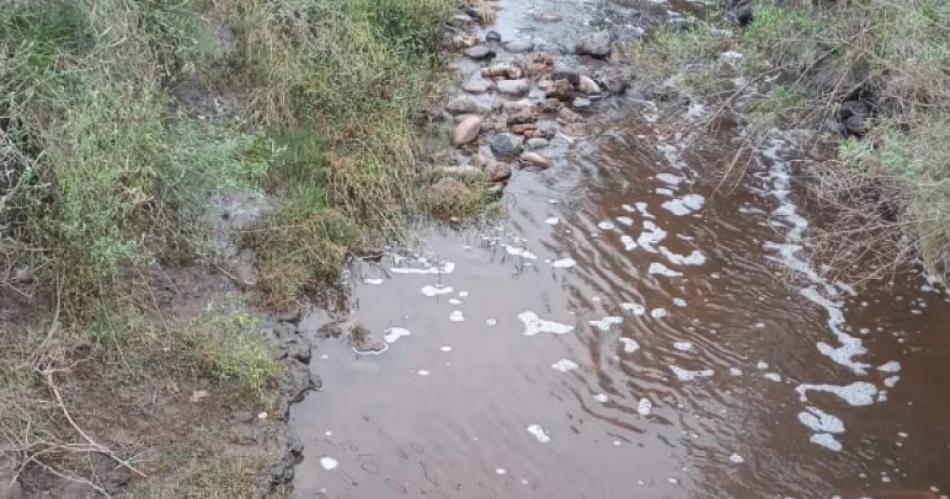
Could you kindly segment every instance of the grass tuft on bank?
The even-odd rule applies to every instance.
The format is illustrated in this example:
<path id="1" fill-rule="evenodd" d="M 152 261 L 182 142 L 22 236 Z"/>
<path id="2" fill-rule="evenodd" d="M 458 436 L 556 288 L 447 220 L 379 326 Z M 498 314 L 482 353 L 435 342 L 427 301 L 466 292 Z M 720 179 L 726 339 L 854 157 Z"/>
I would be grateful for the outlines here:
<path id="1" fill-rule="evenodd" d="M 831 242 L 822 248 L 844 272 L 877 279 L 920 256 L 927 270 L 938 277 L 950 274 L 950 151 L 950 130 L 947 126 L 950 106 L 950 8 L 941 0 L 872 0 L 808 3 L 758 0 L 753 3 L 751 23 L 742 27 L 726 22 L 732 1 L 722 1 L 688 31 L 659 30 L 646 42 L 632 46 L 632 62 L 661 78 L 675 77 L 689 92 L 728 104 L 748 118 L 754 130 L 764 131 L 772 127 L 812 127 L 826 133 L 820 140 L 835 143 L 836 159 L 816 191 L 841 215 L 822 238 Z M 734 95 L 744 84 L 757 91 L 750 100 L 735 101 Z M 743 54 L 735 67 L 722 62 L 723 53 L 731 50 Z"/>

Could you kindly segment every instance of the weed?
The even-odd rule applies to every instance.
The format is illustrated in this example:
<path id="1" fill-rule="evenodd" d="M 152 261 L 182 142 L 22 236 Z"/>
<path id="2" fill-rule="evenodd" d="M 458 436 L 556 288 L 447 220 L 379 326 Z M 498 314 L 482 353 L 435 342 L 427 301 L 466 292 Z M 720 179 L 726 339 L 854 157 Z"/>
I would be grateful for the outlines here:
<path id="1" fill-rule="evenodd" d="M 182 342 L 182 347 L 175 348 L 174 351 L 185 352 L 192 359 L 200 375 L 217 382 L 234 383 L 241 393 L 254 394 L 263 398 L 265 388 L 278 379 L 283 373 L 282 366 L 275 356 L 275 352 L 272 345 L 268 345 L 261 334 L 258 322 L 240 311 L 224 311 L 209 309 L 205 315 L 178 328 L 173 332 L 173 337 Z"/>

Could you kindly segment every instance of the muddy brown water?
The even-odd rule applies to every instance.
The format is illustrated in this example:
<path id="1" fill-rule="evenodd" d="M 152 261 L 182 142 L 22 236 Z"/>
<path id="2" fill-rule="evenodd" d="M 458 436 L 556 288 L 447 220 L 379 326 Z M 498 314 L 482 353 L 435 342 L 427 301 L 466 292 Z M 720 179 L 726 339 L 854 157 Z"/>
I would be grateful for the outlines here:
<path id="1" fill-rule="evenodd" d="M 712 195 L 716 184 L 706 166 L 709 157 L 690 153 L 690 137 L 669 132 L 650 104 L 630 97 L 599 105 L 588 139 L 559 136 L 545 152 L 555 157 L 555 167 L 543 172 L 517 171 L 505 191 L 506 216 L 486 228 L 421 227 L 422 247 L 412 253 L 397 253 L 351 268 L 353 318 L 387 338 L 388 350 L 378 355 L 361 353 L 336 340 L 319 342 L 312 366 L 325 387 L 292 409 L 293 423 L 303 439 L 305 459 L 297 470 L 295 497 L 622 498 L 723 498 L 940 497 L 950 491 L 950 303 L 920 275 L 902 275 L 894 287 L 853 288 L 821 277 L 803 247 L 814 215 L 803 209 L 788 146 L 777 140 L 759 153 L 747 183 L 730 195 Z M 527 20 L 543 2 L 504 3 L 499 25 L 506 39 L 559 30 Z M 584 3 L 553 3 L 576 15 L 575 30 L 598 11 Z"/>

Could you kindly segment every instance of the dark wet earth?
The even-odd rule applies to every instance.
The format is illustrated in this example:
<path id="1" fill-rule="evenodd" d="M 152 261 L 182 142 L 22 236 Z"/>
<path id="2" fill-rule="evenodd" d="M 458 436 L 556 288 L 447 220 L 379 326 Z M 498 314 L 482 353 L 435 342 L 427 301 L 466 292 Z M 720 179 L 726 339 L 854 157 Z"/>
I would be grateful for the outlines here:
<path id="1" fill-rule="evenodd" d="M 744 185 L 732 193 L 714 193 L 718 180 L 686 126 L 665 126 L 707 112 L 698 106 L 671 117 L 631 96 L 597 104 L 586 138 L 560 134 L 545 153 L 554 157 L 554 167 L 541 172 L 516 171 L 504 193 L 505 216 L 488 226 L 473 228 L 431 226 L 420 229 L 421 248 L 352 267 L 352 317 L 385 339 L 389 348 L 380 354 L 358 353 L 342 341 L 319 342 L 312 366 L 325 386 L 293 409 L 294 426 L 305 443 L 305 460 L 297 469 L 294 497 L 373 498 L 400 497 L 502 498 L 939 498 L 950 492 L 950 307 L 947 296 L 918 275 L 901 275 L 894 286 L 853 287 L 821 277 L 805 243 L 815 215 L 804 208 L 789 145 L 777 138 L 762 150 Z M 594 2 L 524 2 L 506 1 L 497 28 L 506 39 L 533 37 L 540 41 L 576 36 L 599 11 Z M 530 17 L 540 9 L 557 11 L 565 21 L 539 24 Z M 726 147 L 712 155 L 731 156 Z"/>

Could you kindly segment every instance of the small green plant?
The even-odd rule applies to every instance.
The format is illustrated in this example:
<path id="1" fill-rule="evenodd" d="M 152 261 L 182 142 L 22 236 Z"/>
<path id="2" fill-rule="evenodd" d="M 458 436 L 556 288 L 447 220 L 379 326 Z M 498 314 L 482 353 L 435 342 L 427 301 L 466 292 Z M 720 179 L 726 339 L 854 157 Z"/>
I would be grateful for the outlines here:
<path id="1" fill-rule="evenodd" d="M 261 334 L 259 322 L 242 312 L 209 309 L 203 316 L 183 326 L 175 334 L 183 343 L 182 352 L 193 359 L 201 375 L 215 382 L 235 383 L 242 392 L 263 396 L 266 387 L 277 380 L 283 373 L 283 367 L 276 357 L 274 349 Z"/>

